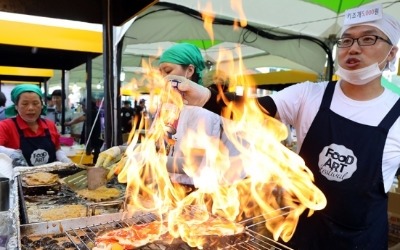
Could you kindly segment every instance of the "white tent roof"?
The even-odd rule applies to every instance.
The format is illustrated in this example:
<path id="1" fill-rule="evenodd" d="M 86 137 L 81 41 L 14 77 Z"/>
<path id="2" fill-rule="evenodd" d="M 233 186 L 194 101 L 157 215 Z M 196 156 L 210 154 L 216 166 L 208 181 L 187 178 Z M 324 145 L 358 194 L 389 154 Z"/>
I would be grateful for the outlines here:
<path id="1" fill-rule="evenodd" d="M 246 68 L 269 67 L 283 67 L 317 74 L 323 77 L 327 63 L 327 50 L 311 40 L 317 40 L 330 49 L 335 41 L 340 30 L 344 14 L 337 14 L 326 8 L 302 0 L 242 0 L 243 13 L 248 23 L 247 27 L 234 30 L 231 24 L 233 20 L 240 20 L 240 14 L 232 10 L 229 0 L 211 1 L 213 12 L 218 13 L 213 24 L 214 40 L 220 42 L 213 47 L 202 50 L 205 60 L 215 61 L 215 53 L 220 46 L 230 50 L 236 46 L 241 47 Z M 180 40 L 210 39 L 210 35 L 205 31 L 202 18 L 193 14 L 199 11 L 206 12 L 205 7 L 209 0 L 159 0 L 160 4 L 151 7 L 139 15 L 127 30 L 125 35 L 122 59 L 122 68 L 126 75 L 126 81 L 135 76 L 131 71 L 133 67 L 141 67 L 141 61 L 149 57 L 157 57 L 161 52 Z M 379 0 L 372 3 L 383 3 L 384 11 L 400 19 L 400 1 L 390 2 Z M 102 68 L 102 56 L 93 61 L 93 83 L 99 82 L 103 79 Z M 84 66 L 77 68 L 79 77 L 75 78 L 75 70 L 71 71 L 70 82 L 85 80 Z M 273 36 L 286 37 L 290 35 L 299 37 L 288 40 L 275 40 L 262 37 L 263 32 Z M 178 11 L 163 5 L 168 3 L 189 8 Z M 306 36 L 312 39 L 306 39 L 301 36 Z"/>

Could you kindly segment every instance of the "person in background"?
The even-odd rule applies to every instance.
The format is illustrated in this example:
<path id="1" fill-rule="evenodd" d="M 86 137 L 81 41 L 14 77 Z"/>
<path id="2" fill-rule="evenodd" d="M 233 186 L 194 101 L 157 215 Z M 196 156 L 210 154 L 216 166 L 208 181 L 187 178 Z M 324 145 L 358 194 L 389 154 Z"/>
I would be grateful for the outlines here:
<path id="1" fill-rule="evenodd" d="M 170 135 L 173 142 L 169 144 L 168 163 L 167 167 L 170 174 L 171 182 L 182 184 L 188 188 L 188 192 L 194 188 L 194 181 L 180 169 L 175 169 L 176 165 L 182 166 L 182 162 L 184 157 L 181 146 L 181 143 L 186 133 L 190 130 L 196 131 L 202 126 L 206 134 L 211 138 L 219 138 L 221 135 L 221 118 L 220 116 L 202 108 L 193 106 L 184 106 L 181 111 L 175 134 Z M 205 68 L 205 63 L 200 51 L 196 46 L 188 43 L 182 43 L 173 46 L 168 49 L 160 56 L 159 67 L 160 72 L 164 77 L 170 74 L 179 75 L 185 79 L 189 79 L 200 86 L 203 84 L 202 79 L 202 72 Z M 116 158 L 118 154 L 123 153 L 125 148 L 116 146 L 100 153 L 99 159 L 95 165 L 107 168 L 111 158 Z M 192 141 L 190 147 L 200 150 L 206 150 L 206 143 L 203 139 L 202 141 Z M 142 103 L 144 106 L 144 99 Z"/>
<path id="2" fill-rule="evenodd" d="M 55 112 L 55 121 L 54 121 L 57 127 L 58 132 L 61 133 L 61 128 L 62 112 L 63 114 L 62 107 L 62 102 L 66 100 L 65 94 L 62 94 L 62 91 L 58 89 L 59 90 L 54 90 L 51 95 L 52 96 L 52 100 L 54 104 Z M 72 120 L 73 114 L 73 110 L 69 109 L 67 105 L 65 105 L 64 116 L 65 122 L 68 122 Z M 65 129 L 65 134 L 70 134 L 71 129 L 68 125 Z"/>
<path id="3" fill-rule="evenodd" d="M 145 105 L 145 99 L 140 99 L 139 104 L 140 105 L 135 106 L 134 110 L 134 114 L 135 118 L 133 118 L 137 121 L 136 128 L 137 129 L 139 129 L 139 123 L 143 116 L 144 116 L 148 115 L 146 106 Z"/>
<path id="4" fill-rule="evenodd" d="M 46 104 L 48 108 L 55 106 L 54 105 L 54 103 L 52 99 L 52 95 L 50 94 L 48 94 L 46 98 Z"/>
<path id="5" fill-rule="evenodd" d="M 81 103 L 82 109 L 84 113 L 83 115 L 65 123 L 65 126 L 71 126 L 80 122 L 84 122 L 81 133 L 80 144 L 86 144 L 86 153 L 89 154 L 93 152 L 93 164 L 95 164 L 98 158 L 100 152 L 100 148 L 101 148 L 103 144 L 103 140 L 101 138 L 101 123 L 99 115 L 98 117 L 99 110 L 96 105 L 94 101 L 91 102 L 91 108 L 90 112 L 91 112 L 92 123 L 91 131 L 88 132 L 90 137 L 87 141 L 85 129 L 86 125 L 85 123 L 86 119 L 86 113 L 88 112 L 86 108 L 86 98 L 84 98 Z"/>
<path id="6" fill-rule="evenodd" d="M 60 137 L 53 122 L 47 119 L 41 118 L 41 115 L 46 115 L 46 106 L 42 103 L 43 95 L 40 89 L 37 85 L 27 84 L 22 84 L 15 87 L 11 92 L 11 99 L 14 104 L 6 108 L 6 117 L 13 117 L 0 121 L 0 152 L 6 154 L 13 159 L 13 166 L 34 166 L 49 163 L 56 161 L 67 162 L 72 162 L 61 149 L 59 139 Z"/>
<path id="7" fill-rule="evenodd" d="M 6 101 L 7 101 L 6 97 L 3 92 L 0 92 L 0 120 L 4 120 L 6 117 L 5 113 L 5 109 Z"/>
<path id="8" fill-rule="evenodd" d="M 134 115 L 135 110 L 131 107 L 131 101 L 127 100 L 123 102 L 123 106 L 121 109 L 121 132 L 125 134 L 126 133 L 130 133 L 132 129 L 132 122 Z"/>
<path id="9" fill-rule="evenodd" d="M 190 80 L 201 86 L 203 85 L 202 72 L 205 68 L 205 63 L 200 51 L 196 46 L 188 43 L 181 43 L 173 46 L 166 50 L 161 56 L 159 62 L 159 69 L 163 77 L 170 75 L 178 75 Z M 181 143 L 184 137 L 189 130 L 198 131 L 199 126 L 204 126 L 205 132 L 209 137 L 219 138 L 221 134 L 221 120 L 220 116 L 202 108 L 191 106 L 184 106 L 181 111 L 175 134 L 170 136 L 174 141 L 170 147 L 168 156 L 176 159 L 184 157 L 181 146 Z M 171 181 L 191 185 L 193 185 L 193 181 L 187 175 L 178 173 L 170 173 Z M 207 146 L 201 144 L 205 142 L 192 142 L 191 147 L 196 149 L 205 150 Z"/>
<path id="10" fill-rule="evenodd" d="M 340 78 L 338 82 L 328 81 L 316 83 L 306 82 L 290 86 L 272 95 L 258 98 L 258 104 L 272 116 L 279 119 L 284 123 L 294 126 L 297 134 L 298 152 L 314 175 L 315 183 L 323 192 L 327 199 L 327 206 L 308 217 L 306 212 L 302 214 L 293 237 L 287 244 L 294 249 L 388 249 L 388 218 L 387 213 L 388 193 L 400 164 L 400 100 L 398 95 L 381 85 L 382 72 L 387 69 L 394 71 L 400 34 L 400 21 L 378 10 L 375 20 L 363 20 L 343 25 L 337 44 L 337 56 L 338 68 L 336 73 Z M 203 87 L 186 79 L 170 76 L 183 81 L 177 88 L 184 93 L 185 104 L 203 107 L 219 114 L 226 105 L 218 96 L 218 92 Z M 242 98 L 226 93 L 227 98 L 233 101 Z M 349 11 L 356 13 L 357 8 Z"/>

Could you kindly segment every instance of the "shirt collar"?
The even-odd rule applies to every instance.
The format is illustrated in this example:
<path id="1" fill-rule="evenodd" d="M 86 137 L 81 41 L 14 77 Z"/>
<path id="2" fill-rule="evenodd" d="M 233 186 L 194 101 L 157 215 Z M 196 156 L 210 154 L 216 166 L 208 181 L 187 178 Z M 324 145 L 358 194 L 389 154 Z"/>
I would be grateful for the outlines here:
<path id="1" fill-rule="evenodd" d="M 22 130 L 26 129 L 30 129 L 30 128 L 26 122 L 19 116 L 21 115 L 17 115 L 16 118 L 17 123 L 20 129 Z M 48 127 L 47 123 L 44 123 L 41 118 L 40 116 L 38 120 L 38 122 L 37 120 L 39 127 L 40 128 L 47 129 Z"/>

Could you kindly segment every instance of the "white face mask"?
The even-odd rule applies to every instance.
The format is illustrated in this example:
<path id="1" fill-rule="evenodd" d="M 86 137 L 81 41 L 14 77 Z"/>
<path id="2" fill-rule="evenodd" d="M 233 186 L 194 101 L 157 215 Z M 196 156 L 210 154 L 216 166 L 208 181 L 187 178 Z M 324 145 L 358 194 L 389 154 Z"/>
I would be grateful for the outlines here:
<path id="1" fill-rule="evenodd" d="M 364 85 L 381 76 L 383 71 L 384 70 L 386 66 L 381 70 L 379 67 L 382 63 L 384 63 L 386 59 L 391 51 L 391 49 L 389 52 L 383 60 L 378 64 L 377 62 L 369 66 L 360 69 L 354 70 L 347 70 L 338 65 L 338 70 L 334 73 L 344 80 L 352 84 L 357 85 Z"/>

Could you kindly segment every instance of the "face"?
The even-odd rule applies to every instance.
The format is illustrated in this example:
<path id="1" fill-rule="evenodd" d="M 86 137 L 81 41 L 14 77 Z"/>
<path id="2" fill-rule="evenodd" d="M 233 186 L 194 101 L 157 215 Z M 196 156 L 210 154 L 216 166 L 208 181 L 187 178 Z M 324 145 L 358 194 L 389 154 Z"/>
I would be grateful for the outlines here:
<path id="1" fill-rule="evenodd" d="M 194 67 L 193 65 L 189 65 L 186 69 L 180 65 L 172 63 L 165 62 L 160 64 L 159 69 L 162 76 L 164 77 L 168 75 L 172 75 L 183 76 L 187 78 L 187 79 L 191 79 L 192 76 L 194 72 Z"/>
<path id="2" fill-rule="evenodd" d="M 396 46 L 393 47 L 385 41 L 378 39 L 374 45 L 368 46 L 359 46 L 356 40 L 351 47 L 345 48 L 338 48 L 338 62 L 341 67 L 349 70 L 353 70 L 366 67 L 371 65 L 375 63 L 381 63 L 379 66 L 382 70 L 385 67 L 386 63 L 392 60 L 396 54 L 397 50 Z M 367 35 L 376 35 L 381 37 L 387 40 L 389 40 L 387 36 L 381 31 L 375 27 L 363 25 L 349 28 L 343 33 L 342 38 L 345 37 L 356 38 Z M 386 60 L 382 63 L 383 60 Z M 386 59 L 385 58 L 388 55 Z"/>
<path id="3" fill-rule="evenodd" d="M 18 102 L 15 106 L 15 108 L 22 119 L 28 123 L 33 123 L 37 121 L 37 120 L 40 116 L 43 106 L 39 95 L 35 93 L 31 92 L 25 92 L 21 94 L 20 94 Z"/>
<path id="4" fill-rule="evenodd" d="M 52 100 L 54 104 L 55 105 L 59 107 L 61 106 L 62 100 L 61 96 L 52 96 Z"/>

